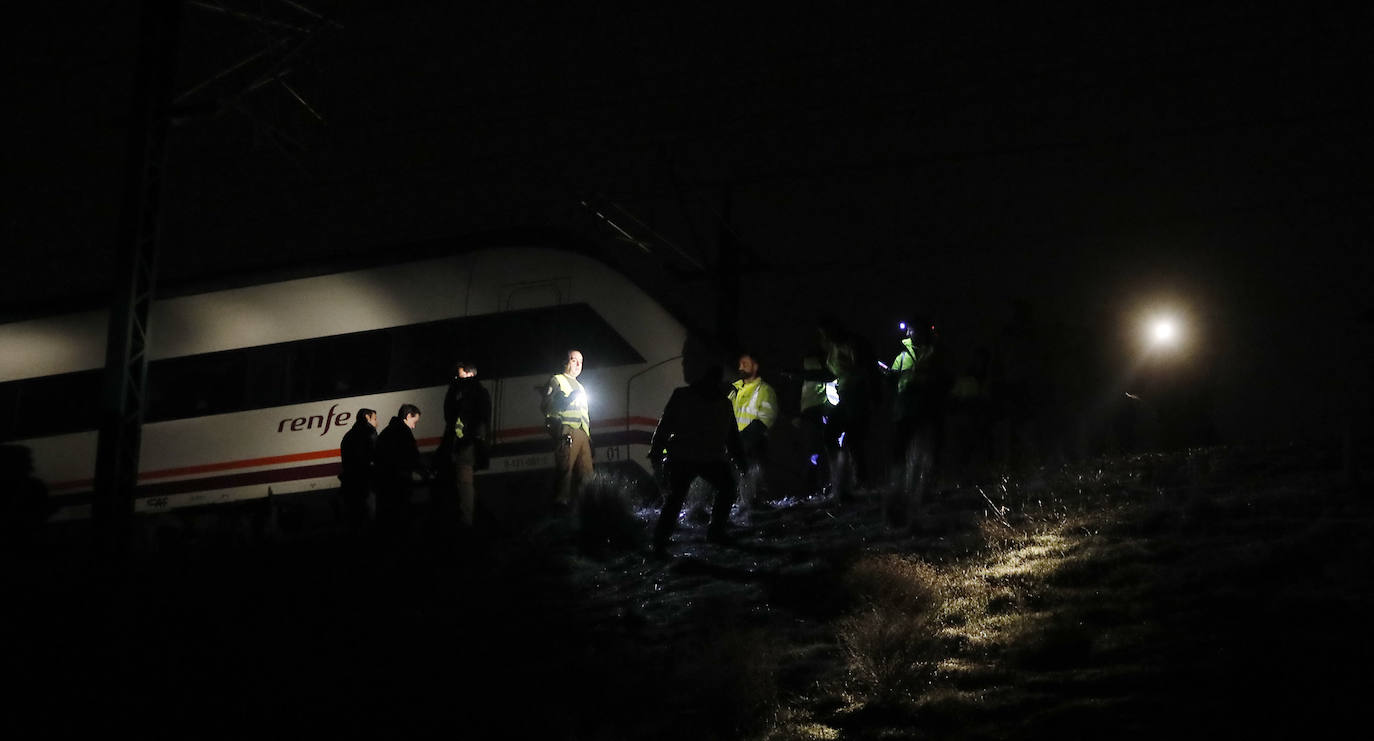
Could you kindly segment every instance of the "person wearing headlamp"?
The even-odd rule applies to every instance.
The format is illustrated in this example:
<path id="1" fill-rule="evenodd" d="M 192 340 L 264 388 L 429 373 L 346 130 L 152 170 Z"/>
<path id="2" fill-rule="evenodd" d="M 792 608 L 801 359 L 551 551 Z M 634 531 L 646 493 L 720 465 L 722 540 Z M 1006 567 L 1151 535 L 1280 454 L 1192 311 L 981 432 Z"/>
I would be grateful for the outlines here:
<path id="1" fill-rule="evenodd" d="M 893 478 L 899 492 L 905 494 L 890 503 L 888 517 L 895 524 L 912 524 L 912 518 L 918 515 L 926 494 L 934 489 L 938 473 L 937 466 L 943 447 L 945 406 L 949 383 L 943 368 L 936 327 L 932 320 L 919 317 L 911 321 L 898 323 L 901 348 L 887 372 L 893 388 L 892 418 L 894 429 L 891 454 Z"/>
<path id="2" fill-rule="evenodd" d="M 553 375 L 544 387 L 541 409 L 544 413 L 546 426 L 554 445 L 554 505 L 563 509 L 570 507 L 575 491 L 579 491 L 593 473 L 587 392 L 577 379 L 583 368 L 583 354 L 577 349 L 568 350 L 563 371 Z"/>

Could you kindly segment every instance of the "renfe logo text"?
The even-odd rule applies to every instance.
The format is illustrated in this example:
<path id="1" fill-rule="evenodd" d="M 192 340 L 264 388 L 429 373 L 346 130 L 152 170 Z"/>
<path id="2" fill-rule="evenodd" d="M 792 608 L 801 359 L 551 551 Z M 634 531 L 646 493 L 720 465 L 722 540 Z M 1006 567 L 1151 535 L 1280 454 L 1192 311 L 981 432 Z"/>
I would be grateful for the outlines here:
<path id="1" fill-rule="evenodd" d="M 351 412 L 335 413 L 337 403 L 330 408 L 328 414 L 284 419 L 279 423 L 278 433 L 284 432 L 289 425 L 290 431 L 312 430 L 317 426 L 321 428 L 320 436 L 324 436 L 331 427 L 339 427 L 348 423 L 351 417 Z"/>

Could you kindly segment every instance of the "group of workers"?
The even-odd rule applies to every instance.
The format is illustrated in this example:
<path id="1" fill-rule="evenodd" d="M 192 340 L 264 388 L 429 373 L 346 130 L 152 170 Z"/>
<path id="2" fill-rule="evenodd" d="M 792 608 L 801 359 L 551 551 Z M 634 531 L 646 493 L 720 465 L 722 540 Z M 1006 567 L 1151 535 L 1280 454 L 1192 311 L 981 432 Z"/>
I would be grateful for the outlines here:
<path id="1" fill-rule="evenodd" d="M 894 429 L 893 457 L 901 474 L 900 487 L 918 503 L 934 481 L 934 464 L 941 442 L 941 381 L 933 327 L 926 323 L 901 324 L 900 350 L 891 364 L 872 362 L 863 344 L 831 324 L 819 327 L 816 350 L 804 358 L 801 370 L 781 374 L 801 381 L 800 413 L 794 422 L 800 435 L 808 486 L 813 492 L 828 491 L 842 500 L 851 499 L 853 486 L 866 484 L 869 412 L 884 375 L 891 379 Z M 761 366 L 755 353 L 738 353 L 736 378 L 726 386 L 721 365 L 711 366 L 670 396 L 651 440 L 649 459 L 664 492 L 664 505 L 653 535 L 654 554 L 664 555 L 692 481 L 701 478 L 716 491 L 707 539 L 728 540 L 728 519 L 735 502 L 752 507 L 765 499 L 770 434 L 781 416 L 777 390 L 760 376 Z M 444 432 L 431 468 L 424 465 L 413 431 L 422 411 L 413 404 L 404 404 L 379 434 L 377 411 L 363 408 L 341 443 L 342 470 L 338 506 L 340 518 L 357 530 L 366 526 L 368 493 L 375 494 L 377 527 L 380 532 L 402 533 L 411 521 L 410 491 L 418 482 L 429 481 L 436 528 L 472 528 L 475 514 L 474 474 L 487 467 L 492 403 L 472 363 L 458 362 L 444 398 Z M 567 511 L 594 471 L 587 392 L 578 379 L 585 363 L 581 350 L 568 350 L 562 370 L 542 384 L 540 405 L 553 449 L 554 472 L 551 502 L 554 511 Z"/>
<path id="2" fill-rule="evenodd" d="M 465 361 L 456 363 L 444 400 L 444 429 L 431 466 L 425 465 L 413 432 L 422 414 L 418 406 L 406 402 L 379 434 L 377 411 L 360 408 L 353 426 L 341 442 L 341 485 L 337 500 L 338 518 L 356 533 L 368 528 L 368 494 L 375 496 L 375 521 L 379 533 L 400 537 L 412 522 L 411 493 L 416 484 L 430 483 L 432 523 L 439 532 L 472 529 L 476 512 L 475 473 L 488 467 L 491 414 L 491 396 L 477 379 L 477 365 Z M 543 389 L 541 407 L 554 450 L 555 473 L 553 505 L 566 510 L 571 506 L 573 495 L 593 473 L 588 407 L 585 389 L 577 379 L 583 368 L 583 354 L 577 350 L 569 350 L 562 371 L 550 377 Z"/>
<path id="3" fill-rule="evenodd" d="M 818 327 L 816 349 L 803 358 L 802 369 L 779 374 L 800 381 L 799 413 L 794 422 L 799 434 L 807 491 L 834 496 L 841 501 L 852 500 L 855 487 L 868 485 L 870 414 L 880 398 L 890 397 L 893 433 L 890 470 L 892 477 L 886 513 L 894 524 L 910 525 L 935 483 L 943 440 L 950 379 L 946 375 L 937 349 L 935 325 L 927 321 L 899 323 L 899 347 L 891 364 L 876 360 L 864 341 L 829 322 Z M 665 502 L 654 532 L 653 554 L 664 556 L 692 480 L 701 478 L 717 492 L 707 533 L 708 541 L 728 540 L 728 517 L 737 496 L 742 506 L 755 507 L 762 499 L 770 433 L 780 416 L 777 391 L 760 377 L 760 362 L 752 352 L 738 355 L 737 380 L 724 387 L 719 366 L 709 368 L 671 396 L 651 443 L 650 460 L 666 488 Z"/>
<path id="4" fill-rule="evenodd" d="M 440 444 L 434 455 L 432 468 L 424 463 L 413 431 L 422 414 L 418 405 L 403 403 L 388 425 L 378 433 L 377 411 L 365 408 L 359 410 L 353 427 L 345 434 L 341 444 L 341 486 L 337 497 L 338 516 L 354 533 L 366 530 L 368 519 L 367 499 L 370 493 L 375 496 L 375 519 L 379 533 L 393 537 L 403 536 L 412 520 L 411 492 L 416 483 L 428 481 L 431 486 L 431 501 L 435 516 L 431 520 L 437 530 L 471 529 L 475 514 L 475 472 L 487 467 L 491 403 L 489 394 L 478 380 L 475 364 L 458 361 L 444 398 L 443 411 L 445 422 Z"/>

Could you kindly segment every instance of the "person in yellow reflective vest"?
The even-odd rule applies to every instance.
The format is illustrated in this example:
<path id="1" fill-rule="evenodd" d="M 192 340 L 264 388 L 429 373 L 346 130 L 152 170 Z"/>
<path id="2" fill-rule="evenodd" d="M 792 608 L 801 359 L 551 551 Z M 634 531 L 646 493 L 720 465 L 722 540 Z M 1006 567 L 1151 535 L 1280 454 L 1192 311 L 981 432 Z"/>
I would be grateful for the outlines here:
<path id="1" fill-rule="evenodd" d="M 892 416 L 894 424 L 892 455 L 894 484 L 902 496 L 893 498 L 886 516 L 893 525 L 915 524 L 927 494 L 935 489 L 943 441 L 945 404 L 948 385 L 938 347 L 936 329 L 930 320 L 916 319 L 897 325 L 902 337 L 900 350 L 887 372 L 895 388 Z"/>
<path id="2" fill-rule="evenodd" d="M 568 350 L 563 371 L 551 377 L 544 388 L 541 409 L 545 416 L 546 427 L 554 443 L 554 505 L 564 509 L 571 505 L 575 491 L 580 493 L 582 486 L 591 478 L 593 471 L 587 394 L 581 383 L 577 380 L 583 369 L 583 355 L 578 349 Z"/>
<path id="3" fill-rule="evenodd" d="M 755 504 L 762 493 L 764 481 L 764 465 L 767 458 L 768 434 L 776 420 L 779 406 L 776 391 L 760 377 L 760 365 L 752 354 L 745 352 L 738 356 L 738 379 L 733 382 L 729 396 L 743 446 L 746 468 L 741 494 L 742 505 L 749 506 Z"/>

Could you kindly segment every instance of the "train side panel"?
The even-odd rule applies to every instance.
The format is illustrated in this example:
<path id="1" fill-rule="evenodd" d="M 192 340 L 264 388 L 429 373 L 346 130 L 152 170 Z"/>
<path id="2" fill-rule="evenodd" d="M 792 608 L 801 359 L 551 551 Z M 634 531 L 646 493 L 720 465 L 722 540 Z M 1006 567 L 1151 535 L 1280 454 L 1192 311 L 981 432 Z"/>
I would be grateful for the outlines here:
<path id="1" fill-rule="evenodd" d="M 591 397 L 592 437 L 599 468 L 622 468 L 628 461 L 644 472 L 648 438 L 671 390 L 681 384 L 680 356 L 687 333 L 665 309 L 623 276 L 588 258 L 543 248 L 502 248 L 431 260 L 175 298 L 155 304 L 153 358 L 206 353 L 471 316 L 578 303 L 587 304 L 643 358 L 642 362 L 612 365 L 590 353 L 582 380 Z M 418 404 L 424 412 L 414 433 L 423 451 L 434 450 L 441 436 L 444 385 L 148 423 L 144 426 L 137 510 L 150 512 L 267 496 L 336 489 L 339 443 L 360 406 L 377 409 L 383 427 L 402 402 Z M 565 348 L 548 348 L 548 374 L 482 379 L 494 400 L 492 463 L 479 486 L 486 499 L 538 497 L 547 485 L 553 456 L 539 407 L 539 392 Z M 103 363 L 105 312 L 85 313 L 0 326 L 8 351 L 0 363 L 1 380 L 90 369 Z M 94 471 L 96 433 L 90 431 L 17 441 L 33 450 L 37 475 L 65 505 L 59 518 L 86 516 Z M 462 348 L 431 348 L 431 352 L 461 352 Z"/>

